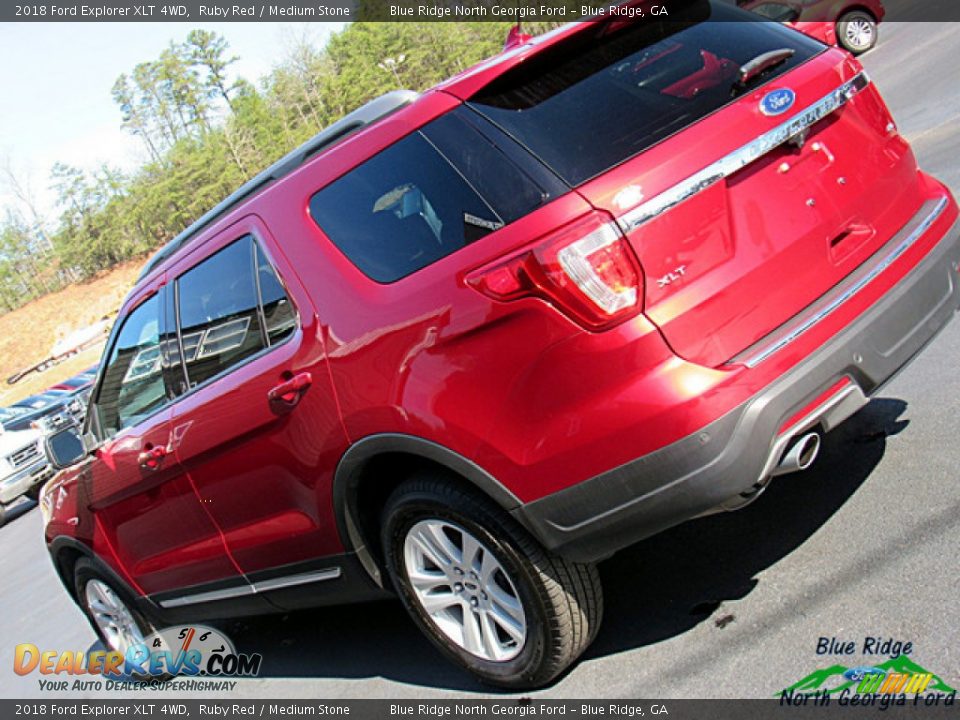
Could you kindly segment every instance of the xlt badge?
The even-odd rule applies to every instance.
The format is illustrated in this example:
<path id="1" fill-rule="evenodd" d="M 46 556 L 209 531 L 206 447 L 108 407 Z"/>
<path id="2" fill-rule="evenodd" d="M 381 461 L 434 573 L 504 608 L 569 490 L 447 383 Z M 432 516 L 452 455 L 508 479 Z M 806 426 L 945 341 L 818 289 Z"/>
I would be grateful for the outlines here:
<path id="1" fill-rule="evenodd" d="M 684 276 L 687 266 L 681 265 L 676 268 L 672 271 L 659 278 L 657 281 L 659 288 L 663 288 L 679 280 Z"/>

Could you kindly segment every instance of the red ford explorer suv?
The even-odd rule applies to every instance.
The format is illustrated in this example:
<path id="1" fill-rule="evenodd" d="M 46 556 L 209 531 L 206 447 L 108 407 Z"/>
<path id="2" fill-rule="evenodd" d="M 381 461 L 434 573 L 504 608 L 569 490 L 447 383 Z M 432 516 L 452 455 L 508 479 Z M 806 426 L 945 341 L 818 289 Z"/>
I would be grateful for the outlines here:
<path id="1" fill-rule="evenodd" d="M 735 7 L 697 3 L 663 21 L 574 23 L 502 54 L 423 94 L 392 92 L 346 117 L 241 188 L 155 255 L 126 300 L 105 351 L 84 428 L 53 435 L 47 449 L 62 470 L 44 489 L 45 535 L 56 570 L 106 646 L 123 651 L 170 623 L 398 596 L 416 624 L 444 654 L 488 682 L 515 688 L 543 685 L 563 671 L 596 637 L 604 603 L 595 563 L 646 537 L 699 515 L 746 506 L 778 475 L 808 467 L 822 436 L 856 411 L 944 327 L 960 304 L 958 209 L 947 188 L 921 171 L 874 85 L 853 57 L 775 23 L 743 22 Z"/>

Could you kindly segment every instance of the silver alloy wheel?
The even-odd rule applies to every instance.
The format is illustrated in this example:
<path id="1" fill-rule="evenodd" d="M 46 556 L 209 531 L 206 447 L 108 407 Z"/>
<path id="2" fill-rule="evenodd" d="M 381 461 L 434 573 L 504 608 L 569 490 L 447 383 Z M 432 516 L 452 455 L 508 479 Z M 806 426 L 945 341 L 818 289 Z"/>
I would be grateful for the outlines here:
<path id="1" fill-rule="evenodd" d="M 86 584 L 85 592 L 87 605 L 97 626 L 105 638 L 110 649 L 125 653 L 130 646 L 144 643 L 144 636 L 132 613 L 112 588 L 101 580 L 91 579 Z"/>
<path id="2" fill-rule="evenodd" d="M 418 522 L 410 528 L 404 541 L 404 564 L 406 574 L 418 602 L 435 625 L 444 635 L 469 653 L 488 661 L 503 662 L 513 659 L 522 651 L 527 633 L 525 612 L 516 587 L 494 554 L 468 531 L 450 522 L 432 519 Z"/>
<path id="3" fill-rule="evenodd" d="M 845 36 L 851 46 L 858 48 L 865 49 L 871 46 L 873 39 L 874 29 L 871 22 L 864 20 L 854 20 L 848 22 L 845 29 Z"/>

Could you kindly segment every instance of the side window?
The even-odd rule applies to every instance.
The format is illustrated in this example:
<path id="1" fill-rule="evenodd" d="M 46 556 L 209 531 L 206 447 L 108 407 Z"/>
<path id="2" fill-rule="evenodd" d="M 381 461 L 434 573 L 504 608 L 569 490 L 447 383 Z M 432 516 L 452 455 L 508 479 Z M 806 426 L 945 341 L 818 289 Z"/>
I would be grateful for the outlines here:
<path id="1" fill-rule="evenodd" d="M 178 296 L 179 326 L 188 382 L 191 387 L 204 382 L 266 347 L 261 329 L 258 301 L 257 280 L 254 271 L 253 239 L 247 235 L 213 255 L 179 277 L 175 283 Z"/>
<path id="2" fill-rule="evenodd" d="M 106 363 L 103 381 L 97 398 L 96 407 L 102 431 L 107 438 L 125 427 L 133 425 L 166 403 L 167 399 L 162 371 L 159 333 L 160 327 L 160 301 L 158 295 L 154 295 L 139 306 L 125 319 Z"/>
<path id="3" fill-rule="evenodd" d="M 491 142 L 457 114 L 451 112 L 392 145 L 315 194 L 310 201 L 310 214 L 327 236 L 364 274 L 379 282 L 394 282 L 489 234 L 543 204 L 550 196 Z"/>
<path id="4" fill-rule="evenodd" d="M 798 19 L 800 14 L 798 10 L 786 4 L 777 2 L 770 2 L 755 5 L 747 8 L 753 12 L 774 21 L 781 22 L 792 22 Z M 738 3 L 742 8 L 744 3 Z"/>
<path id="5" fill-rule="evenodd" d="M 256 250 L 256 257 L 258 277 L 258 285 L 268 343 L 272 346 L 280 342 L 292 333 L 296 324 L 296 317 L 294 309 L 272 266 L 265 256 L 258 243 L 254 243 Z"/>

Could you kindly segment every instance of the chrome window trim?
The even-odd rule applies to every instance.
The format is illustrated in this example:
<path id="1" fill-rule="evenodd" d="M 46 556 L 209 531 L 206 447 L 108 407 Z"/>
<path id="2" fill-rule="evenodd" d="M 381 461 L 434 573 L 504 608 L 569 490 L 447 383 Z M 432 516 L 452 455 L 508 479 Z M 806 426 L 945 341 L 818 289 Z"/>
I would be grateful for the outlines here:
<path id="1" fill-rule="evenodd" d="M 795 318 L 788 322 L 794 324 L 787 332 L 780 329 L 774 331 L 775 338 L 770 340 L 768 336 L 728 361 L 726 365 L 743 365 L 749 368 L 754 368 L 795 341 L 829 316 L 861 291 L 887 269 L 923 236 L 948 206 L 948 199 L 944 194 L 935 200 L 928 201 L 907 225 L 883 248 L 848 278 L 848 288 L 840 284 L 841 292 L 821 306 L 815 303 L 805 316 L 802 312 L 799 320 Z M 907 235 L 898 241 L 898 236 Z"/>
<path id="2" fill-rule="evenodd" d="M 864 70 L 822 98 L 776 127 L 730 153 L 698 172 L 621 215 L 617 219 L 624 233 L 628 234 L 655 217 L 756 161 L 842 107 L 858 93 L 866 88 L 871 81 Z"/>

